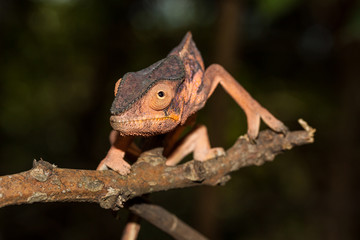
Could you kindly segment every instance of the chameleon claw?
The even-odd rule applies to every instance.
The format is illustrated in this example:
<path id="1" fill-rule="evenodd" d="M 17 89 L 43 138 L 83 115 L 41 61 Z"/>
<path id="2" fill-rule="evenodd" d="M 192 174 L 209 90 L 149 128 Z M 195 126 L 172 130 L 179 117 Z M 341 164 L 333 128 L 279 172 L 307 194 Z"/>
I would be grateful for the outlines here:
<path id="1" fill-rule="evenodd" d="M 246 136 L 247 140 L 252 144 L 256 144 L 256 139 L 259 133 L 259 126 L 260 118 L 258 122 L 255 126 L 249 124 L 249 126 Z"/>
<path id="2" fill-rule="evenodd" d="M 282 135 L 287 135 L 287 134 L 289 131 L 288 127 L 283 124 L 283 123 L 279 121 L 279 123 L 274 127 L 271 128 L 276 132 L 284 134 Z"/>
<path id="3" fill-rule="evenodd" d="M 279 131 L 286 136 L 288 134 L 289 130 L 287 126 L 283 125 L 282 129 Z"/>
<path id="4" fill-rule="evenodd" d="M 251 137 L 248 135 L 246 136 L 249 138 L 247 138 L 250 144 L 254 145 L 258 144 L 257 143 L 256 139 Z"/>

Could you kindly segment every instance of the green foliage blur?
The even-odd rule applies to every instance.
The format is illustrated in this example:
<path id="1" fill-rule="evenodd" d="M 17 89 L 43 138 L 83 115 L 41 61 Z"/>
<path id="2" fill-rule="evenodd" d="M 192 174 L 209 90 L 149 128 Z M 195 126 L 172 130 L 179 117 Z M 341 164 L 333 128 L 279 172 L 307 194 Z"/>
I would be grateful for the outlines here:
<path id="1" fill-rule="evenodd" d="M 221 64 L 264 106 L 293 130 L 300 129 L 296 119 L 303 118 L 317 129 L 314 144 L 296 148 L 277 157 L 274 162 L 258 167 L 250 167 L 233 174 L 231 180 L 223 187 L 207 187 L 175 190 L 153 194 L 151 200 L 169 210 L 211 239 L 359 239 L 358 176 L 359 162 L 360 70 L 360 2 L 353 0 L 312 1 L 290 0 L 261 0 L 255 1 L 217 0 L 180 1 L 170 0 L 141 1 L 57 0 L 1 0 L 0 8 L 0 175 L 7 175 L 31 169 L 33 159 L 43 159 L 64 168 L 94 169 L 109 149 L 109 110 L 113 97 L 114 83 L 127 72 L 140 70 L 161 59 L 178 44 L 187 31 L 191 31 L 207 66 L 213 63 Z M 0 208 L 0 239 L 119 239 L 127 216 L 127 210 L 122 210 L 116 215 L 94 204 L 82 203 L 52 203 Z M 220 87 L 199 114 L 198 121 L 207 125 L 213 146 L 230 147 L 238 137 L 246 132 L 246 119 L 242 111 Z M 139 239 L 171 239 L 167 235 L 143 220 Z"/>

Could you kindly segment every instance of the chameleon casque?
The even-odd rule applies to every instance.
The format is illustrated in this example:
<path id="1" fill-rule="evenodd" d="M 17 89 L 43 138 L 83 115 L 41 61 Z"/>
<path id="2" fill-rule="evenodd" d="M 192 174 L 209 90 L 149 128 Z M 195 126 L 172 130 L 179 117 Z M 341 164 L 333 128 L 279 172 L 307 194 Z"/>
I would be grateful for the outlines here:
<path id="1" fill-rule="evenodd" d="M 164 154 L 167 158 L 166 165 L 175 165 L 188 154 L 192 152 L 196 160 L 203 161 L 224 154 L 224 150 L 220 148 L 211 148 L 206 128 L 202 125 L 196 127 L 186 135 L 177 147 L 173 149 L 184 126 L 191 121 L 193 115 L 204 106 L 207 100 L 212 94 L 219 83 L 225 90 L 238 104 L 246 114 L 248 127 L 247 134 L 250 140 L 254 140 L 258 135 L 261 119 L 274 131 L 286 133 L 286 126 L 255 100 L 250 95 L 221 65 L 212 64 L 206 70 L 200 53 L 192 39 L 192 35 L 188 31 L 181 43 L 170 52 L 167 57 L 138 72 L 131 72 L 126 74 L 116 82 L 114 93 L 115 97 L 111 107 L 110 123 L 114 131 L 110 135 L 110 141 L 112 145 L 106 156 L 98 166 L 98 170 L 112 169 L 123 175 L 130 173 L 130 164 L 124 160 L 125 153 L 139 151 L 133 143 L 134 136 L 152 136 L 167 133 L 164 144 Z"/>

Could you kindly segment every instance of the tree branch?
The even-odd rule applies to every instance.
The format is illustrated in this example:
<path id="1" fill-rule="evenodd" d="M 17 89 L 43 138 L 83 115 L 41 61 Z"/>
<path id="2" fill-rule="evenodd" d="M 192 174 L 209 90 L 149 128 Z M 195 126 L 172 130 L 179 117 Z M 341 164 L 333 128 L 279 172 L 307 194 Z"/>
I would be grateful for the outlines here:
<path id="1" fill-rule="evenodd" d="M 255 144 L 248 141 L 246 137 L 240 137 L 233 146 L 227 150 L 226 155 L 203 162 L 193 160 L 174 167 L 166 166 L 164 157 L 162 155 L 162 149 L 159 148 L 143 153 L 132 167 L 131 173 L 126 176 L 122 176 L 111 170 L 102 171 L 86 170 L 63 169 L 42 160 L 34 162 L 34 166 L 31 170 L 16 174 L 0 177 L 0 207 L 17 204 L 27 204 L 35 202 L 57 202 L 61 201 L 84 202 L 94 202 L 99 203 L 101 207 L 108 209 L 118 209 L 128 200 L 145 194 L 172 189 L 188 187 L 199 185 L 212 185 L 223 184 L 230 179 L 229 173 L 250 165 L 261 165 L 267 161 L 272 161 L 276 155 L 295 146 L 312 143 L 315 130 L 308 126 L 302 119 L 300 123 L 305 130 L 290 132 L 285 135 L 266 130 L 261 132 Z"/>

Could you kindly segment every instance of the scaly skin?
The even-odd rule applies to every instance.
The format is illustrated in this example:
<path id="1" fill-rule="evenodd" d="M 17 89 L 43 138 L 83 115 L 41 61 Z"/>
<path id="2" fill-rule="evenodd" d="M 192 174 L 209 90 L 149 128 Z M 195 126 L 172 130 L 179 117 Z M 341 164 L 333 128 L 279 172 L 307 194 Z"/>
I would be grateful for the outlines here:
<path id="1" fill-rule="evenodd" d="M 130 166 L 123 158 L 131 143 L 131 136 L 152 136 L 176 131 L 179 126 L 184 125 L 189 117 L 193 115 L 204 106 L 218 84 L 222 85 L 226 90 L 245 112 L 247 118 L 249 139 L 253 140 L 257 137 L 261 118 L 274 131 L 287 132 L 286 126 L 258 103 L 226 70 L 219 65 L 213 64 L 205 70 L 204 64 L 200 53 L 196 47 L 189 31 L 180 44 L 172 50 L 166 58 L 138 72 L 125 74 L 115 85 L 115 99 L 112 105 L 110 121 L 111 125 L 118 133 L 113 136 L 112 145 L 107 155 L 98 166 L 99 171 L 110 168 L 122 174 L 129 174 Z M 184 138 L 179 147 L 168 154 L 167 165 L 175 165 L 188 153 L 194 152 L 194 158 L 203 161 L 224 153 L 222 148 L 211 148 L 205 126 L 198 126 Z M 172 146 L 174 142 L 173 137 L 180 135 L 172 133 L 168 139 Z M 167 148 L 172 148 L 165 143 L 165 152 L 169 152 Z"/>

